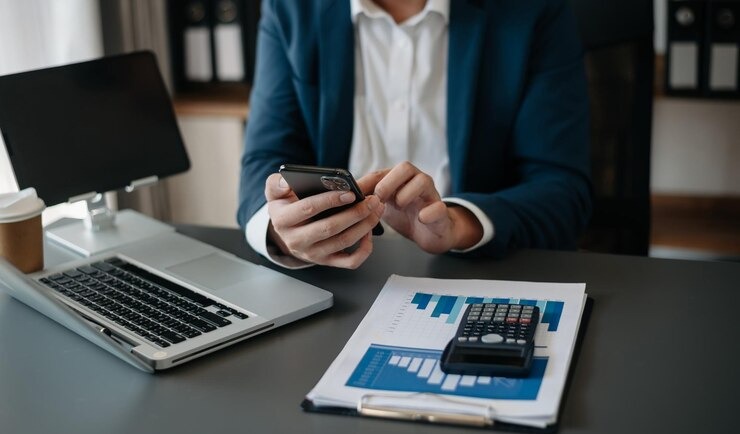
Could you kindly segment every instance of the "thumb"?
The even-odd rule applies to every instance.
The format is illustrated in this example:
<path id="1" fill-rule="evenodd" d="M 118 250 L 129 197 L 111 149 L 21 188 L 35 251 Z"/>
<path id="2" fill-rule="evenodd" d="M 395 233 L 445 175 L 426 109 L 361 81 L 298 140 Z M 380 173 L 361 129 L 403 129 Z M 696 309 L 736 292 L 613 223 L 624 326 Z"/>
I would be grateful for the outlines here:
<path id="1" fill-rule="evenodd" d="M 289 197 L 293 194 L 292 191 L 282 176 L 278 173 L 272 173 L 267 179 L 265 185 L 265 195 L 267 200 L 270 201 Z"/>

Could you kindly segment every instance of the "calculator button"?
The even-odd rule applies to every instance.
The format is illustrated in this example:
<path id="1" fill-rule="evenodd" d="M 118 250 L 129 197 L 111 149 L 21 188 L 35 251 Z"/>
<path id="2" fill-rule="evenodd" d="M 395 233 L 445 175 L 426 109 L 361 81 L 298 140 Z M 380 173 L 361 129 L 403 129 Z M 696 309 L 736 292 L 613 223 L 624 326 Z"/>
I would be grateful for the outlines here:
<path id="1" fill-rule="evenodd" d="M 504 337 L 498 334 L 486 334 L 480 338 L 482 343 L 486 343 L 493 344 L 500 343 L 504 341 Z"/>
<path id="2" fill-rule="evenodd" d="M 517 338 L 516 343 L 522 345 L 526 344 L 526 340 L 522 339 L 518 339 Z"/>
<path id="3" fill-rule="evenodd" d="M 458 337 L 458 342 L 467 342 L 468 340 L 468 338 L 466 337 Z"/>
<path id="4" fill-rule="evenodd" d="M 506 343 L 511 344 L 516 343 L 516 339 L 512 338 L 507 338 L 506 341 Z"/>
<path id="5" fill-rule="evenodd" d="M 530 318 L 521 318 L 520 321 L 523 325 L 532 323 Z"/>
<path id="6" fill-rule="evenodd" d="M 468 339 L 469 342 L 473 343 L 478 342 L 479 337 L 473 336 Z"/>

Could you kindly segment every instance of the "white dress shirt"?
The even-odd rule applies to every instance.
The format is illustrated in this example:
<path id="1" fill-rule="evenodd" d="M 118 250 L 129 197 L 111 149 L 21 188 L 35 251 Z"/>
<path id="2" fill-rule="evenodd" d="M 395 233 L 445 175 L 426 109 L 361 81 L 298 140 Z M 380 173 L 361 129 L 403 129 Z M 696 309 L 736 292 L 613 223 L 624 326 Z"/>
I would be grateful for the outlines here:
<path id="1" fill-rule="evenodd" d="M 372 171 L 388 168 L 407 160 L 432 177 L 436 187 L 445 202 L 464 206 L 478 218 L 483 228 L 483 237 L 477 244 L 465 251 L 472 250 L 492 240 L 494 232 L 493 225 L 488 216 L 474 204 L 458 198 L 444 197 L 450 193 L 449 157 L 447 147 L 447 68 L 449 12 L 450 0 L 428 0 L 422 11 L 401 23 L 396 23 L 388 13 L 369 0 L 349 0 L 355 31 L 355 86 L 353 135 L 348 169 L 358 178 Z M 282 255 L 276 249 L 268 249 L 266 238 L 269 217 L 266 204 L 247 222 L 246 235 L 251 247 L 275 263 L 291 268 L 299 268 L 308 264 L 295 258 Z M 387 234 L 390 228 L 386 225 Z"/>

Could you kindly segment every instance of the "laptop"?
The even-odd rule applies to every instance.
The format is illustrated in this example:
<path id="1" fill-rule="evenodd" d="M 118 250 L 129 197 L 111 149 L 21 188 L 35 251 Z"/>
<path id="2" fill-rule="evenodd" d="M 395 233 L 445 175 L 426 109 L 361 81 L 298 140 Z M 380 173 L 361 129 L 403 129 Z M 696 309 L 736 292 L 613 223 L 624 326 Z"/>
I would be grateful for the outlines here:
<path id="1" fill-rule="evenodd" d="M 63 260 L 47 261 L 45 270 L 25 275 L 0 258 L 0 287 L 13 296 L 139 369 L 149 372 L 173 367 L 331 307 L 334 298 L 329 292 L 276 271 L 241 259 L 234 255 L 176 232 L 173 227 L 128 209 L 114 214 L 101 199 L 101 193 L 125 188 L 129 191 L 189 169 L 189 163 L 168 94 L 151 52 L 141 52 L 0 77 L 0 130 L 19 188 L 34 187 L 47 205 L 85 200 L 90 212 L 85 222 L 75 222 L 46 230 L 47 244 L 65 253 Z"/>

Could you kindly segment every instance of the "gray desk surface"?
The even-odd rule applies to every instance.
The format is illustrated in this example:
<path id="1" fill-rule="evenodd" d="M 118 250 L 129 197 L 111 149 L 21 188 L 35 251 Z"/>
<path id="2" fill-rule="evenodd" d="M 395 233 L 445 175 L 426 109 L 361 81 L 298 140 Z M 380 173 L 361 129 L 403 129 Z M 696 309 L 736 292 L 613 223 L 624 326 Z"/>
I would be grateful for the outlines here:
<path id="1" fill-rule="evenodd" d="M 344 345 L 391 273 L 413 276 L 578 282 L 587 282 L 587 291 L 595 304 L 561 419 L 561 433 L 663 433 L 736 432 L 740 392 L 738 325 L 734 315 L 740 302 L 740 264 L 679 261 L 568 252 L 522 251 L 500 262 L 428 256 L 406 241 L 378 239 L 371 259 L 356 271 L 315 268 L 290 273 L 335 293 L 335 307 L 319 314 L 155 376 L 141 373 L 7 296 L 0 293 L 0 432 L 109 433 L 271 432 L 280 433 L 415 433 L 470 432 L 474 430 L 361 418 L 305 413 L 298 406 Z M 266 263 L 247 248 L 238 230 L 180 227 L 180 231 L 251 260 Z"/>

